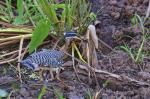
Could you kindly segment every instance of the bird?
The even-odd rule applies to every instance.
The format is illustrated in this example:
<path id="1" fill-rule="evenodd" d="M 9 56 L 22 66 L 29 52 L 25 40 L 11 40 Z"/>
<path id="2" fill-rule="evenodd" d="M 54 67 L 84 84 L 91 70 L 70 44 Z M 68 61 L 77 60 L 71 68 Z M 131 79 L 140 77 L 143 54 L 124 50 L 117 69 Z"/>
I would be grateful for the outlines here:
<path id="1" fill-rule="evenodd" d="M 25 66 L 34 71 L 40 71 L 39 76 L 40 74 L 40 80 L 43 81 L 43 77 L 42 75 L 43 71 L 48 70 L 50 72 L 51 78 L 50 80 L 54 80 L 53 70 L 55 73 L 56 71 L 56 77 L 59 81 L 60 80 L 59 75 L 61 69 L 64 69 L 62 68 L 64 61 L 64 59 L 66 55 L 65 52 L 67 52 L 67 50 L 71 47 L 71 43 L 74 41 L 78 41 L 81 39 L 79 38 L 78 38 L 76 34 L 78 33 L 75 32 L 66 32 L 64 33 L 65 41 L 65 45 L 59 50 L 54 50 L 42 49 L 41 51 L 37 52 L 35 52 L 27 57 L 27 58 L 21 61 L 21 64 Z"/>
<path id="2" fill-rule="evenodd" d="M 65 55 L 66 54 L 62 51 L 54 50 L 50 50 L 44 49 L 38 52 L 36 52 L 30 55 L 25 59 L 21 61 L 21 64 L 25 66 L 34 71 L 40 71 L 40 80 L 43 80 L 43 78 L 42 74 L 44 70 L 48 70 L 50 72 L 51 78 L 50 80 L 54 80 L 54 77 L 53 72 L 56 72 L 56 78 L 59 79 L 60 79 L 59 76 L 60 70 L 62 67 L 63 62 L 64 64 L 63 58 Z"/>

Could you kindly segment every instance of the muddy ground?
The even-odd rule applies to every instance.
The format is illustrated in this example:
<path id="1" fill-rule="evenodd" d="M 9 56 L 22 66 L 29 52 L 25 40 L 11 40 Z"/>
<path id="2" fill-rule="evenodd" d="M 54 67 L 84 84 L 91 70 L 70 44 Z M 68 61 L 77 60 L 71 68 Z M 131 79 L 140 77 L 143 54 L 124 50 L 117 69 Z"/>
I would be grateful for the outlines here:
<path id="1" fill-rule="evenodd" d="M 102 40 L 115 50 L 115 52 L 109 49 L 102 45 L 101 48 L 101 53 L 98 52 L 99 60 L 99 64 L 96 68 L 103 70 L 116 74 L 121 75 L 125 75 L 136 80 L 145 82 L 150 84 L 150 58 L 149 53 L 150 45 L 150 41 L 148 38 L 145 43 L 144 49 L 143 51 L 148 53 L 143 59 L 142 63 L 138 64 L 134 63 L 127 53 L 121 50 L 118 46 L 123 45 L 124 43 L 128 44 L 131 48 L 136 49 L 140 46 L 141 32 L 133 28 L 131 23 L 131 19 L 134 13 L 138 13 L 139 15 L 143 17 L 146 15 L 146 11 L 148 7 L 148 0 L 90 0 L 92 3 L 92 11 L 96 12 L 101 9 L 100 13 L 98 13 L 97 18 L 100 22 L 99 26 L 97 26 L 98 30 L 97 34 L 101 40 Z M 0 66 L 0 88 L 5 88 L 8 92 L 12 92 L 11 99 L 37 99 L 37 95 L 38 96 L 43 85 L 47 85 L 47 91 L 42 99 L 55 99 L 57 98 L 54 93 L 54 89 L 58 89 L 63 95 L 66 99 L 87 99 L 87 90 L 90 90 L 93 95 L 95 95 L 96 89 L 96 84 L 94 78 L 92 83 L 88 83 L 88 78 L 86 75 L 78 74 L 81 80 L 81 82 L 78 80 L 72 67 L 68 67 L 63 70 L 60 75 L 66 85 L 67 84 L 70 88 L 66 88 L 60 81 L 41 82 L 37 79 L 29 78 L 29 74 L 31 75 L 32 73 L 24 68 L 22 70 L 22 74 L 23 84 L 20 84 L 15 71 L 13 67 L 6 65 L 2 65 L 4 66 Z M 136 87 L 130 86 L 114 86 L 116 85 L 102 87 L 105 81 L 98 80 L 100 86 L 102 90 L 99 96 L 99 99 L 150 99 L 150 87 L 146 87 L 140 86 Z M 125 36 L 125 35 L 132 36 L 132 39 Z M 149 29 L 149 25 L 145 26 Z M 28 74 L 25 74 L 27 70 Z"/>

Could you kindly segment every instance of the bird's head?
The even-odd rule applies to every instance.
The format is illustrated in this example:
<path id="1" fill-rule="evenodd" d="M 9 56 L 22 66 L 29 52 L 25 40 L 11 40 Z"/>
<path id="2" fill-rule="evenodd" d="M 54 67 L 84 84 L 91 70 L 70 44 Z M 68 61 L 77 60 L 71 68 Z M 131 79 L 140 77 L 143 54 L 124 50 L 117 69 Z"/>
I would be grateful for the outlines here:
<path id="1" fill-rule="evenodd" d="M 77 32 L 65 32 L 64 34 L 66 45 L 66 46 L 70 46 L 70 45 L 73 41 L 76 42 L 80 42 L 82 40 L 77 36 Z"/>
<path id="2" fill-rule="evenodd" d="M 77 36 L 77 32 L 65 32 L 64 35 L 65 41 L 65 45 L 59 50 L 63 51 L 67 51 L 71 46 L 72 42 L 77 42 L 75 43 L 80 42 L 81 42 L 81 39 Z"/>
<path id="3" fill-rule="evenodd" d="M 30 59 L 27 59 L 20 62 L 20 63 L 30 69 L 34 70 L 35 71 L 39 70 L 39 65 L 35 63 L 33 63 L 30 61 L 28 60 Z"/>

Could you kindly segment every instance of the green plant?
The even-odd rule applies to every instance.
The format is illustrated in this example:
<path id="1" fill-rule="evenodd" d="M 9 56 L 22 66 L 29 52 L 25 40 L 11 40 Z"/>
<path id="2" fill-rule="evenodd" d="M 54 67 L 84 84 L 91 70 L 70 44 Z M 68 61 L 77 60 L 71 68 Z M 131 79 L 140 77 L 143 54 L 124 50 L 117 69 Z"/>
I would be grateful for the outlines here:
<path id="1" fill-rule="evenodd" d="M 58 99 L 66 99 L 62 96 L 64 95 L 60 92 L 60 90 L 54 88 L 54 92 Z"/>
<path id="2" fill-rule="evenodd" d="M 43 85 L 38 96 L 38 99 L 42 99 L 42 97 L 46 92 L 46 87 L 47 86 Z"/>
<path id="3" fill-rule="evenodd" d="M 129 48 L 129 46 L 125 44 L 124 46 L 120 46 L 121 49 L 128 53 L 128 54 L 131 58 L 134 62 L 135 60 L 135 55 L 133 53 L 131 48 Z"/>
<path id="4" fill-rule="evenodd" d="M 90 89 L 87 89 L 85 92 L 85 98 L 88 99 L 93 99 L 94 97 L 94 95 L 92 93 Z"/>
<path id="5" fill-rule="evenodd" d="M 46 0 L 38 0 L 39 1 L 35 3 L 38 5 L 37 8 L 42 15 L 44 15 L 44 21 L 43 23 L 48 22 L 46 23 L 50 23 L 45 26 L 42 26 L 41 20 L 37 27 L 33 33 L 33 36 L 29 45 L 29 51 L 30 53 L 40 45 L 47 36 L 49 32 L 53 34 L 53 35 L 60 36 L 65 31 L 70 31 L 74 29 L 76 27 L 80 28 L 77 30 L 80 34 L 84 32 L 89 24 L 95 19 L 95 14 L 90 12 L 89 7 L 89 6 L 86 1 L 87 0 L 66 0 L 65 3 L 59 4 L 55 4 L 53 0 L 49 0 L 51 1 L 49 2 Z M 57 13 L 56 9 L 57 10 L 62 10 L 61 13 Z M 49 31 L 47 31 L 43 31 L 45 30 L 44 28 L 46 27 L 46 30 L 47 30 L 47 27 L 49 27 Z M 35 40 L 37 37 L 39 41 L 36 42 Z M 42 36 L 43 34 L 44 36 L 44 37 Z M 59 15 L 59 19 L 58 17 Z M 43 19 L 42 20 L 43 22 Z"/>
<path id="6" fill-rule="evenodd" d="M 11 0 L 5 0 L 6 3 L 3 3 L 6 5 L 0 5 L 1 6 L 0 9 L 1 16 L 0 17 L 1 20 L 8 22 L 12 21 L 13 15 L 11 3 Z"/>
<path id="7" fill-rule="evenodd" d="M 1 6 L 0 9 L 1 16 L 0 17 L 1 20 L 7 22 L 11 23 L 15 25 L 26 24 L 32 23 L 33 26 L 36 26 L 36 22 L 37 24 L 39 20 L 43 18 L 42 14 L 41 14 L 37 8 L 37 7 L 36 3 L 31 0 L 17 0 L 17 5 L 16 9 L 15 7 L 13 7 L 12 3 L 13 5 L 12 1 L 13 2 L 12 0 L 5 0 L 6 3 L 3 2 L 5 1 L 1 1 L 5 4 L 4 5 L 0 5 Z M 33 0 L 35 1 L 37 0 Z"/>
<path id="8" fill-rule="evenodd" d="M 146 40 L 147 35 L 145 29 L 144 24 L 140 16 L 136 14 L 135 14 L 132 20 L 132 25 L 135 26 L 140 26 L 141 32 L 142 32 L 142 36 L 141 41 L 142 39 L 140 46 L 141 47 L 139 47 L 137 52 L 135 51 L 134 50 L 135 53 L 132 52 L 131 48 L 129 48 L 126 44 L 125 46 L 121 46 L 121 50 L 122 49 L 127 52 L 132 59 L 135 63 L 142 62 L 143 58 L 143 56 L 142 51 L 144 47 L 144 44 Z"/>
<path id="9" fill-rule="evenodd" d="M 23 20 L 23 10 L 24 12 L 23 7 L 23 0 L 17 0 L 17 8 L 18 16 L 15 18 L 14 23 L 15 24 L 20 24 L 24 23 Z"/>

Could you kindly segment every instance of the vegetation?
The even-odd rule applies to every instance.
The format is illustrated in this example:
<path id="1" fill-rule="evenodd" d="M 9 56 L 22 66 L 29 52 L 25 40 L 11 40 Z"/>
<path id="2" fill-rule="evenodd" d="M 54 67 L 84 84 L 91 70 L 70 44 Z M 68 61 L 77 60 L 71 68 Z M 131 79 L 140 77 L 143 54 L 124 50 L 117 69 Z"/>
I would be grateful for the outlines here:
<path id="1" fill-rule="evenodd" d="M 140 61 L 140 64 L 143 60 L 144 56 L 143 50 L 145 41 L 146 41 L 147 37 L 147 32 L 148 32 L 146 28 L 144 26 L 144 21 L 142 21 L 141 17 L 139 15 L 135 14 L 131 21 L 132 21 L 133 26 L 140 27 L 142 34 L 141 42 L 140 46 L 136 52 L 135 49 L 133 53 L 133 51 L 130 47 L 129 49 L 129 46 L 125 45 L 126 46 L 121 46 L 122 49 L 128 53 L 131 58 L 135 63 L 139 63 Z"/>
<path id="2" fill-rule="evenodd" d="M 122 99 L 127 98 L 139 98 L 148 99 L 150 95 L 150 84 L 149 86 L 150 78 L 150 37 L 150 0 L 138 0 L 140 1 L 132 0 L 0 0 L 0 73 L 0 99 L 28 99 L 35 98 L 40 99 L 51 98 L 58 99 L 83 98 L 87 99 L 112 98 L 117 98 Z M 21 63 L 23 59 L 24 59 L 34 52 L 44 49 L 54 49 L 61 50 L 68 44 L 63 41 L 72 40 L 68 51 L 63 51 L 65 54 L 63 58 L 64 62 L 60 71 L 60 78 L 52 80 L 50 79 L 50 71 L 51 67 L 47 67 L 43 69 L 42 73 L 38 71 L 33 71 L 24 67 Z M 68 33 L 73 32 L 77 33 L 77 36 L 68 38 L 64 38 L 64 33 Z M 58 77 L 57 73 L 54 73 L 54 76 Z M 41 60 L 46 60 L 42 56 Z M 101 14 L 97 13 L 101 10 Z M 40 79 L 42 75 L 44 79 Z"/>
<path id="3" fill-rule="evenodd" d="M 85 32 L 85 30 L 90 23 L 95 19 L 92 13 L 88 12 L 91 11 L 88 9 L 89 7 L 85 0 L 76 0 L 72 1 L 70 0 L 66 0 L 64 4 L 55 4 L 55 3 L 51 1 L 50 5 L 46 0 L 42 0 L 38 2 L 38 3 L 41 9 L 40 12 L 41 10 L 44 14 L 45 16 L 43 21 L 43 19 L 41 20 L 33 33 L 33 38 L 32 36 L 31 42 L 29 47 L 29 51 L 31 52 L 38 46 L 42 43 L 42 42 L 47 36 L 50 30 L 53 34 L 60 36 L 58 35 L 63 35 L 64 32 L 70 31 L 74 29 L 75 27 L 79 27 L 78 33 L 82 33 L 84 29 Z M 58 9 L 59 13 L 56 12 Z M 81 9 L 83 10 L 80 10 Z"/>

